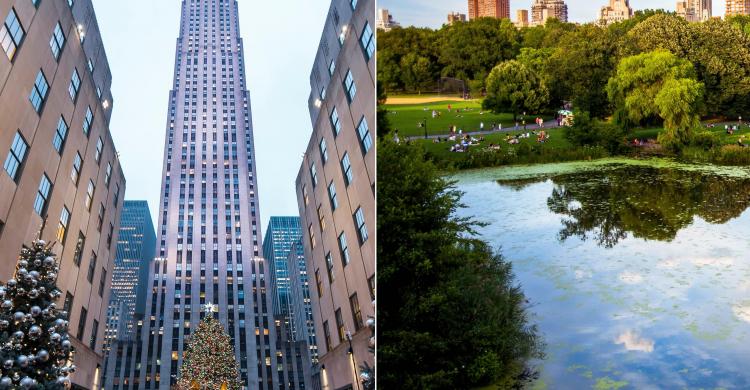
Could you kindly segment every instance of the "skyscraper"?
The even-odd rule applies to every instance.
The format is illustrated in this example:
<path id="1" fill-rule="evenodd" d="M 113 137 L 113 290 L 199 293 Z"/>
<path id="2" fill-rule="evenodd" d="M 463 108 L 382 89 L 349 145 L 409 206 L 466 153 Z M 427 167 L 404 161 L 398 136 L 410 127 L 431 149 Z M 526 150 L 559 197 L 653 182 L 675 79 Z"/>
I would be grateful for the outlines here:
<path id="1" fill-rule="evenodd" d="M 519 9 L 517 11 L 516 24 L 515 22 L 516 27 L 521 28 L 530 26 L 529 25 L 529 11 L 525 9 Z"/>
<path id="2" fill-rule="evenodd" d="M 243 41 L 240 37 L 237 0 L 183 0 L 179 36 L 177 40 L 173 87 L 170 92 L 157 237 L 157 259 L 149 273 L 147 303 L 141 336 L 143 352 L 134 374 L 142 389 L 167 389 L 176 383 L 188 338 L 205 314 L 203 305 L 210 302 L 218 306 L 217 317 L 227 330 L 234 343 L 233 348 L 240 364 L 241 381 L 250 389 L 277 389 L 280 382 L 276 364 L 284 359 L 276 353 L 275 326 L 271 308 L 271 281 L 268 264 L 260 256 L 260 222 L 249 91 L 246 87 Z"/>
<path id="3" fill-rule="evenodd" d="M 628 0 L 610 0 L 609 5 L 601 8 L 599 19 L 601 23 L 606 25 L 615 23 L 630 19 L 633 15 L 633 9 L 631 8 Z"/>
<path id="4" fill-rule="evenodd" d="M 750 0 L 726 0 L 726 12 L 725 16 L 727 17 L 739 15 L 750 15 Z"/>
<path id="5" fill-rule="evenodd" d="M 105 346 L 106 359 L 102 379 L 102 385 L 127 383 L 125 378 L 131 381 L 128 368 L 134 363 L 133 358 L 140 346 L 133 342 L 138 322 L 142 323 L 145 311 L 148 272 L 154 258 L 156 238 L 148 203 L 144 201 L 125 201 L 120 222 L 116 256 L 112 277 L 112 285 L 107 323 Z"/>
<path id="6" fill-rule="evenodd" d="M 263 244 L 263 255 L 269 264 L 270 272 L 273 281 L 272 286 L 273 298 L 273 311 L 274 315 L 290 316 L 290 283 L 289 272 L 287 261 L 293 243 L 301 237 L 302 233 L 299 217 L 286 217 L 272 216 L 269 221 Z"/>
<path id="7" fill-rule="evenodd" d="M 556 19 L 562 22 L 568 22 L 568 8 L 566 3 L 562 0 L 534 0 L 531 10 L 532 19 L 531 24 L 535 26 L 544 25 L 548 19 Z"/>
<path id="8" fill-rule="evenodd" d="M 708 21 L 712 16 L 712 0 L 681 0 L 677 2 L 676 9 L 677 14 L 688 21 L 693 22 Z"/>
<path id="9" fill-rule="evenodd" d="M 314 275 L 315 285 L 311 298 L 320 358 L 320 379 L 324 388 L 335 389 L 358 388 L 358 372 L 365 364 L 374 365 L 374 356 L 367 350 L 371 333 L 365 324 L 369 316 L 374 316 L 375 266 L 375 248 L 373 235 L 375 224 L 375 149 L 374 139 L 375 109 L 375 74 L 374 0 L 332 0 L 310 77 L 311 91 L 308 103 L 313 129 L 296 181 L 297 198 L 303 229 L 304 253 L 308 272 Z"/>
<path id="10" fill-rule="evenodd" d="M 470 20 L 482 17 L 504 18 L 509 19 L 510 17 L 510 0 L 468 0 L 468 15 Z"/>
<path id="11" fill-rule="evenodd" d="M 68 312 L 70 339 L 76 349 L 75 360 L 78 369 L 72 378 L 74 384 L 83 388 L 95 388 L 103 360 L 102 353 L 112 262 L 125 186 L 125 181 L 109 128 L 113 105 L 110 89 L 112 78 L 93 6 L 91 0 L 65 1 L 0 0 L 0 127 L 0 237 L 0 280 L 9 280 L 15 272 L 16 258 L 24 244 L 28 244 L 40 234 L 43 240 L 51 243 L 61 265 L 57 285 L 62 293 L 58 306 Z"/>

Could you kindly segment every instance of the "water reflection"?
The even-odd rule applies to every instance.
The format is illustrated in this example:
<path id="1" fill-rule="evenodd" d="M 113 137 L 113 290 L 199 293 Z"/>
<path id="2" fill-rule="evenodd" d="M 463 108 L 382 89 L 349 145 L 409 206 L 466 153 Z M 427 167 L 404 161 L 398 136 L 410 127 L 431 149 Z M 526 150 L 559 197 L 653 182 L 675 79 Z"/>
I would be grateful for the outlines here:
<path id="1" fill-rule="evenodd" d="M 707 175 L 703 172 L 679 169 L 621 165 L 609 165 L 597 170 L 518 180 L 498 180 L 500 185 L 519 191 L 530 185 L 548 180 L 554 182 L 554 188 L 547 200 L 549 210 L 562 216 L 562 228 L 557 236 L 562 242 L 574 236 L 584 241 L 592 238 L 600 246 L 611 248 L 630 235 L 647 240 L 672 241 L 678 232 L 691 224 L 695 215 L 710 223 L 722 224 L 738 216 L 750 206 L 750 179 L 715 175 Z"/>
<path id="2" fill-rule="evenodd" d="M 639 334 L 632 330 L 628 330 L 623 333 L 619 335 L 615 341 L 616 344 L 623 344 L 626 350 L 631 351 L 638 351 L 650 353 L 654 351 L 654 341 L 640 336 Z"/>

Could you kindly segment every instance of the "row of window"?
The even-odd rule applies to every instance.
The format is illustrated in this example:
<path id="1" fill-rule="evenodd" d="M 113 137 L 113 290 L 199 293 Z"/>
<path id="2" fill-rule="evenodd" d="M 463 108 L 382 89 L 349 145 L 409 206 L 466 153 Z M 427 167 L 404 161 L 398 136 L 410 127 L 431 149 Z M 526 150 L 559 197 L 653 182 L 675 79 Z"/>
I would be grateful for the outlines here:
<path id="1" fill-rule="evenodd" d="M 356 331 L 360 330 L 364 325 L 361 311 L 356 293 L 355 293 L 349 297 L 350 308 Z M 335 309 L 335 317 L 339 344 L 345 342 L 350 335 L 345 326 L 342 313 L 341 308 Z M 327 351 L 331 351 L 333 349 L 333 345 L 328 322 L 327 320 L 323 322 L 323 327 L 325 340 Z"/>

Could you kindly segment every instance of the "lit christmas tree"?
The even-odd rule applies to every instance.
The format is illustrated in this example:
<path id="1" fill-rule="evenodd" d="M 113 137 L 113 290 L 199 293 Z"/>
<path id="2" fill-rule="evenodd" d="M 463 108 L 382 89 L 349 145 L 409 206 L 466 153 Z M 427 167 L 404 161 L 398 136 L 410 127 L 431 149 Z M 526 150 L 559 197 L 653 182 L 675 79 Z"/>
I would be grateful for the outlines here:
<path id="1" fill-rule="evenodd" d="M 62 295 L 56 284 L 59 267 L 50 246 L 40 239 L 33 243 L 31 248 L 23 248 L 18 261 L 14 277 L 0 287 L 0 389 L 66 389 L 72 387 L 69 375 L 76 369 L 72 364 L 74 350 L 68 338 L 68 313 L 57 309 L 54 301 Z"/>
<path id="2" fill-rule="evenodd" d="M 195 332 L 190 338 L 185 354 L 178 383 L 178 388 L 183 390 L 192 389 L 218 389 L 237 390 L 241 389 L 241 383 L 239 377 L 239 367 L 234 353 L 230 336 L 226 333 L 222 324 L 213 317 L 215 306 L 209 303 L 205 306 L 206 314 Z"/>

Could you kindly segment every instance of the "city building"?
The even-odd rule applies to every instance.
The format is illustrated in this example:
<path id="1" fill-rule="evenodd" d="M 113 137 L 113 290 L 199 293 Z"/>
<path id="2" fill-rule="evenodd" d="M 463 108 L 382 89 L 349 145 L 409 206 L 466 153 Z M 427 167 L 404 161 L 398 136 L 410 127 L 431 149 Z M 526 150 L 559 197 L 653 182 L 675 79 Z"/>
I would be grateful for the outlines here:
<path id="1" fill-rule="evenodd" d="M 470 20 L 482 17 L 505 18 L 510 20 L 510 0 L 468 0 L 468 15 Z"/>
<path id="2" fill-rule="evenodd" d="M 448 14 L 447 19 L 448 24 L 451 25 L 457 22 L 466 22 L 467 20 L 466 14 L 464 14 L 457 12 L 452 12 Z"/>
<path id="3" fill-rule="evenodd" d="M 607 25 L 627 20 L 633 17 L 633 9 L 630 7 L 629 0 L 610 0 L 608 6 L 601 7 L 599 20 L 602 25 Z"/>
<path id="4" fill-rule="evenodd" d="M 529 27 L 529 11 L 525 9 L 519 9 L 517 11 L 516 24 L 515 22 L 516 27 L 520 28 Z"/>
<path id="5" fill-rule="evenodd" d="M 8 0 L 0 3 L 0 16 L 4 22 L 0 27 L 0 147 L 3 168 L 0 172 L 0 251 L 6 260 L 0 263 L 0 280 L 9 280 L 15 272 L 15 260 L 23 247 L 39 236 L 53 245 L 60 267 L 57 284 L 62 293 L 58 305 L 68 312 L 71 341 L 76 350 L 74 362 L 78 368 L 71 378 L 75 387 L 96 389 L 103 360 L 103 344 L 111 274 L 120 215 L 126 183 L 109 129 L 113 103 L 110 89 L 112 76 L 91 0 L 63 1 Z"/>
<path id="6" fill-rule="evenodd" d="M 728 17 L 740 15 L 750 15 L 750 0 L 726 0 L 726 10 L 725 17 L 729 18 Z"/>
<path id="7" fill-rule="evenodd" d="M 271 216 L 263 242 L 263 257 L 267 260 L 270 269 L 269 271 L 274 282 L 271 286 L 273 298 L 273 311 L 274 315 L 290 316 L 291 312 L 290 307 L 290 283 L 289 272 L 287 262 L 292 245 L 302 234 L 302 230 L 299 217 L 287 217 Z"/>
<path id="8" fill-rule="evenodd" d="M 388 9 L 379 9 L 377 14 L 378 16 L 376 22 L 376 30 L 382 30 L 387 32 L 396 27 L 400 27 L 400 23 L 394 20 Z"/>
<path id="9" fill-rule="evenodd" d="M 320 381 L 324 389 L 345 389 L 360 388 L 357 376 L 364 363 L 374 366 L 374 356 L 368 350 L 370 331 L 365 325 L 368 316 L 374 316 L 375 247 L 372 235 L 375 225 L 375 78 L 374 0 L 333 0 L 310 76 L 311 88 L 309 107 L 313 131 L 296 180 L 297 195 L 303 230 L 304 255 L 308 270 L 314 277 L 315 286 L 311 295 L 316 334 L 320 358 Z"/>
<path id="10" fill-rule="evenodd" d="M 712 17 L 712 0 L 681 0 L 677 2 L 676 9 L 677 14 L 690 22 L 698 22 L 710 20 Z"/>
<path id="11" fill-rule="evenodd" d="M 275 324 L 272 311 L 270 266 L 261 256 L 261 240 L 255 153 L 249 93 L 246 87 L 244 49 L 239 29 L 238 2 L 229 0 L 183 0 L 179 35 L 177 39 L 173 86 L 169 98 L 157 233 L 156 258 L 149 272 L 145 318 L 136 328 L 142 330 L 135 340 L 142 343 L 142 354 L 133 366 L 131 388 L 167 390 L 176 385 L 189 337 L 205 315 L 215 315 L 230 335 L 239 364 L 240 378 L 246 388 L 262 390 L 278 389 L 283 383 L 283 351 L 277 354 Z M 217 306 L 216 312 L 206 313 L 208 302 Z"/>
<path id="12" fill-rule="evenodd" d="M 141 200 L 125 200 L 119 227 L 119 235 L 115 260 L 112 276 L 112 284 L 105 343 L 105 362 L 101 384 L 106 387 L 117 378 L 117 384 L 130 383 L 129 369 L 123 370 L 129 365 L 122 365 L 123 361 L 131 362 L 138 346 L 133 342 L 137 323 L 144 319 L 148 273 L 153 261 L 156 247 L 156 237 L 148 203 Z"/>
<path id="13" fill-rule="evenodd" d="M 292 245 L 287 262 L 289 267 L 290 283 L 290 305 L 292 309 L 293 317 L 293 327 L 291 330 L 293 340 L 297 342 L 304 341 L 309 351 L 309 355 L 313 364 L 317 364 L 319 360 L 317 342 L 315 331 L 313 313 L 310 294 L 309 279 L 304 252 L 304 248 L 301 235 Z"/>
<path id="14" fill-rule="evenodd" d="M 534 0 L 531 9 L 531 25 L 536 26 L 545 25 L 546 21 L 553 18 L 563 22 L 568 22 L 568 8 L 566 4 L 563 0 Z"/>

